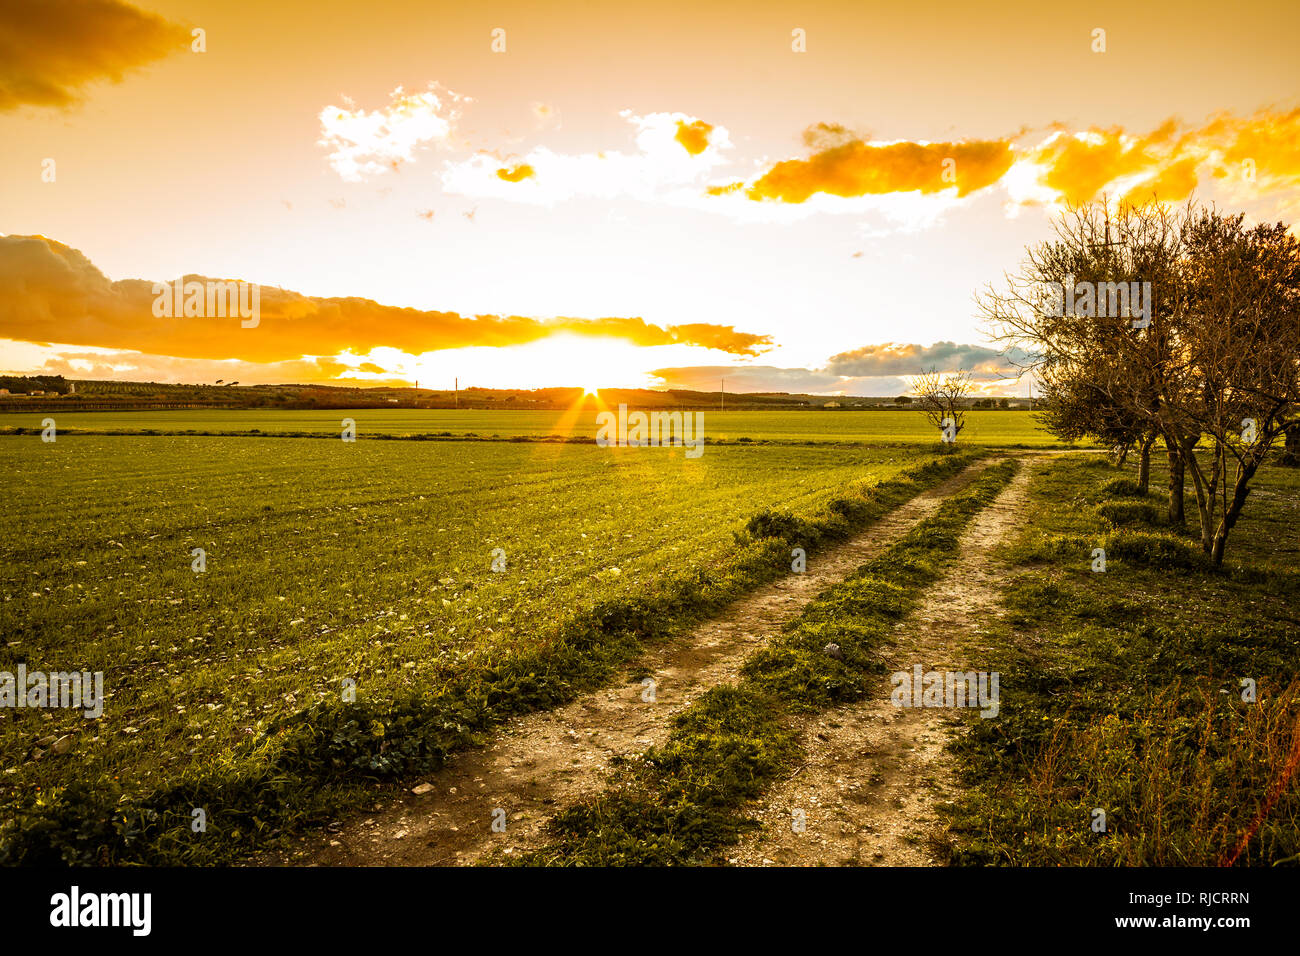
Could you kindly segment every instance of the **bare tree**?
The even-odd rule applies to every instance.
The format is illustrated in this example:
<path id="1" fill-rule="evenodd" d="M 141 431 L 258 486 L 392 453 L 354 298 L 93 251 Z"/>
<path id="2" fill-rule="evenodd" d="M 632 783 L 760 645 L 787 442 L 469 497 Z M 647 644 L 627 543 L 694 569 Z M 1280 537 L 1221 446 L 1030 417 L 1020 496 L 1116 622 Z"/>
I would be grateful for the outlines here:
<path id="1" fill-rule="evenodd" d="M 1211 440 L 1206 451 L 1191 443 L 1183 449 L 1183 460 L 1195 489 L 1201 521 L 1202 546 L 1216 565 L 1221 564 L 1227 536 L 1240 516 L 1252 478 L 1286 428 L 1290 410 L 1300 399 L 1300 244 L 1283 223 L 1244 227 L 1244 215 L 1224 215 L 1212 210 L 1203 210 L 1186 224 L 1187 270 L 1187 305 L 1177 337 L 1176 364 L 1190 371 L 1184 376 L 1193 386 L 1167 396 L 1165 416 L 1180 434 L 1201 433 Z"/>
<path id="2" fill-rule="evenodd" d="M 965 425 L 965 402 L 973 388 L 969 371 L 963 370 L 944 374 L 932 368 L 915 377 L 912 389 L 928 419 L 935 428 L 940 430 L 946 444 L 955 444 L 958 435 Z"/>
<path id="3" fill-rule="evenodd" d="M 1118 443 L 1134 437 L 1142 451 L 1139 476 L 1146 475 L 1149 449 L 1157 434 L 1163 439 L 1170 462 L 1169 517 L 1182 523 L 1184 475 L 1191 478 L 1196 495 L 1203 549 L 1220 565 L 1227 536 L 1236 523 L 1255 472 L 1287 425 L 1289 411 L 1298 400 L 1300 353 L 1300 246 L 1282 223 L 1245 228 L 1242 218 L 1188 205 L 1178 213 L 1156 203 L 1111 207 L 1104 202 L 1067 210 L 1056 227 L 1057 239 L 1030 249 L 1020 272 L 1007 277 L 1007 291 L 987 290 L 978 303 L 1004 343 L 1017 345 L 1032 357 L 1028 366 L 1043 380 L 1051 426 L 1070 438 L 1082 433 Z M 1084 310 L 1060 309 L 1060 289 L 1082 289 L 1092 295 Z M 1123 288 L 1143 291 L 1142 309 L 1114 308 Z M 1110 308 L 1100 308 L 1104 288 Z"/>
<path id="4" fill-rule="evenodd" d="M 1043 387 L 1042 402 L 1049 428 L 1069 440 L 1090 436 L 1110 446 L 1121 463 L 1131 447 L 1138 450 L 1138 485 L 1146 492 L 1149 482 L 1151 449 L 1158 437 L 1164 437 L 1172 466 L 1177 460 L 1178 437 L 1167 435 L 1159 414 L 1160 380 L 1164 370 L 1165 327 L 1178 308 L 1176 273 L 1179 251 L 1181 216 L 1156 203 L 1109 205 L 1104 202 L 1068 208 L 1055 224 L 1055 238 L 1028 249 L 1019 273 L 1005 275 L 1005 291 L 988 287 L 976 301 L 998 340 L 1028 356 L 1020 370 L 1034 373 Z M 1182 480 L 1175 466 L 1170 488 L 1170 517 L 1182 521 Z M 1084 290 L 1088 296 L 1076 307 L 1073 301 L 1076 290 Z"/>

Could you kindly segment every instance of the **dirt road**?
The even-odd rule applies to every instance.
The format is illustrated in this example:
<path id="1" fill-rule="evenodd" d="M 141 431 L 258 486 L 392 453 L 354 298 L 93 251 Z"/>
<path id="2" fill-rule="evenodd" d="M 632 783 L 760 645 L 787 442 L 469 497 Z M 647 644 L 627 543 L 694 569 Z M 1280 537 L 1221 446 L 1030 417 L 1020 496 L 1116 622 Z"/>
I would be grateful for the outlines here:
<path id="1" fill-rule="evenodd" d="M 648 652 L 643 669 L 654 682 L 653 702 L 641 681 L 593 692 L 562 708 L 512 720 L 489 746 L 453 756 L 442 769 L 425 780 L 430 789 L 421 795 L 410 793 L 373 814 L 338 824 L 323 836 L 306 837 L 300 849 L 269 862 L 293 865 L 470 865 L 493 848 L 507 854 L 538 845 L 541 826 L 554 811 L 604 787 L 610 758 L 637 754 L 666 740 L 671 718 L 707 689 L 734 679 L 745 658 L 787 622 L 798 616 L 812 598 L 885 550 L 956 491 L 968 484 L 988 463 L 978 463 L 892 511 L 863 534 L 835 548 L 809 558 L 806 572 L 786 577 L 734 603 L 723 614 Z"/>
<path id="2" fill-rule="evenodd" d="M 952 795 L 953 769 L 944 753 L 956 722 L 952 709 L 898 708 L 890 700 L 891 684 L 886 676 L 877 695 L 862 703 L 805 719 L 802 728 L 807 757 L 803 765 L 768 794 L 757 816 L 764 825 L 727 856 L 735 865 L 860 865 L 915 866 L 934 862 L 929 845 L 936 829 L 935 806 Z M 959 554 L 914 613 L 901 622 L 888 656 L 891 671 L 911 671 L 918 663 L 925 670 L 987 670 L 980 633 L 997 615 L 997 597 L 1001 583 L 993 550 L 1016 525 L 1034 465 L 1029 458 L 998 498 L 975 518 L 962 539 Z"/>

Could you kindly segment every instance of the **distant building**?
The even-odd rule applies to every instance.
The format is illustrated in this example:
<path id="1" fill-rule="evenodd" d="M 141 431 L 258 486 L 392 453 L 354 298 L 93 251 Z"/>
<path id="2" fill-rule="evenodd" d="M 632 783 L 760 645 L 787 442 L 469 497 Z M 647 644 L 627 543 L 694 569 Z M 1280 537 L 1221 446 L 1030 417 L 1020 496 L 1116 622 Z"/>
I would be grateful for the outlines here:
<path id="1" fill-rule="evenodd" d="M 823 404 L 823 408 L 840 408 L 841 404 L 834 401 Z"/>
<path id="2" fill-rule="evenodd" d="M 34 397 L 44 396 L 46 393 L 42 390 L 33 390 L 27 394 Z"/>

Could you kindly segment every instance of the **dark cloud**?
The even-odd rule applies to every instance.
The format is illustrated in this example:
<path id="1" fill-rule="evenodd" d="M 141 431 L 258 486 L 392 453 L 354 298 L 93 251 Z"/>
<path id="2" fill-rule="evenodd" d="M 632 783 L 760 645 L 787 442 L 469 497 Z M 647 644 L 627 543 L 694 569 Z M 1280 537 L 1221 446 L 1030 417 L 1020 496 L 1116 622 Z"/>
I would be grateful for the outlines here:
<path id="1" fill-rule="evenodd" d="M 827 371 L 844 376 L 896 376 L 915 375 L 934 367 L 942 371 L 971 370 L 977 378 L 1000 378 L 1016 374 L 1015 361 L 1023 361 L 1023 354 L 1018 352 L 1004 357 L 999 350 L 979 345 L 940 341 L 929 346 L 890 343 L 866 346 L 832 356 L 827 363 Z"/>
<path id="2" fill-rule="evenodd" d="M 127 72 L 185 48 L 192 41 L 189 30 L 119 0 L 0 0 L 0 112 L 27 106 L 66 108 L 80 101 L 84 86 L 103 79 L 119 83 Z"/>
<path id="3" fill-rule="evenodd" d="M 1013 361 L 1024 361 L 1024 355 L 1018 351 L 1006 358 L 998 350 L 984 346 L 951 342 L 937 342 L 931 345 L 889 343 L 864 347 L 832 356 L 824 368 L 816 369 L 754 365 L 732 366 L 702 366 L 663 368 L 652 372 L 663 387 L 718 391 L 725 377 L 727 392 L 797 392 L 870 396 L 889 396 L 907 393 L 910 388 L 907 379 L 933 367 L 945 373 L 963 369 L 971 371 L 973 382 L 989 384 L 1016 377 L 1018 371 Z"/>

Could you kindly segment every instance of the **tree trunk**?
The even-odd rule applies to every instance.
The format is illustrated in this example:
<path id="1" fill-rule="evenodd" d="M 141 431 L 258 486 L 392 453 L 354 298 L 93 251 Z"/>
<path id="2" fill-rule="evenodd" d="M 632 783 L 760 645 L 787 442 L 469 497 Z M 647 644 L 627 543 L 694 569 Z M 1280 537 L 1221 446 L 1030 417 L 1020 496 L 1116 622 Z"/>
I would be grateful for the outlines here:
<path id="1" fill-rule="evenodd" d="M 1202 474 L 1203 486 L 1198 487 L 1197 494 L 1201 525 L 1201 540 L 1203 551 L 1212 556 L 1215 549 L 1215 540 L 1218 535 L 1216 524 L 1218 501 L 1217 495 L 1222 477 L 1226 452 L 1220 439 L 1215 437 L 1215 453 L 1212 462 L 1212 470 L 1208 478 Z"/>
<path id="2" fill-rule="evenodd" d="M 1240 467 L 1233 491 L 1233 495 L 1215 532 L 1211 554 L 1212 561 L 1216 568 L 1222 565 L 1227 536 L 1238 520 L 1248 493 L 1248 484 L 1257 469 L 1254 465 L 1248 464 Z"/>
<path id="3" fill-rule="evenodd" d="M 1166 449 L 1169 466 L 1168 489 L 1168 519 L 1171 525 L 1180 526 L 1185 525 L 1185 502 L 1184 498 L 1185 482 L 1185 465 L 1176 442 L 1171 443 L 1166 436 Z"/>
<path id="4" fill-rule="evenodd" d="M 1194 489 L 1200 524 L 1200 537 L 1203 550 L 1208 556 L 1213 550 L 1214 529 L 1213 524 L 1216 503 L 1215 498 L 1221 449 L 1216 449 L 1212 475 L 1208 477 L 1203 474 L 1198 460 L 1185 440 L 1179 444 L 1186 455 L 1184 462 L 1191 477 Z"/>
<path id="5" fill-rule="evenodd" d="M 1283 466 L 1294 467 L 1300 467 L 1300 420 L 1288 424 L 1284 427 L 1285 441 L 1283 452 L 1280 462 Z"/>
<path id="6" fill-rule="evenodd" d="M 1145 496 L 1149 491 L 1151 448 L 1155 438 L 1153 434 L 1141 440 L 1137 482 L 1139 493 Z"/>

